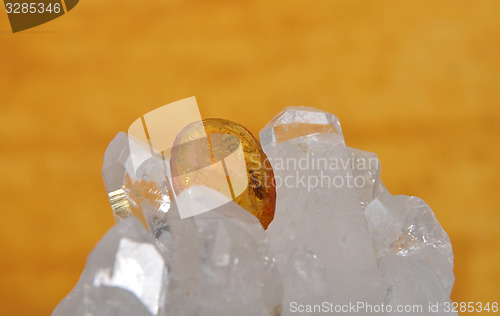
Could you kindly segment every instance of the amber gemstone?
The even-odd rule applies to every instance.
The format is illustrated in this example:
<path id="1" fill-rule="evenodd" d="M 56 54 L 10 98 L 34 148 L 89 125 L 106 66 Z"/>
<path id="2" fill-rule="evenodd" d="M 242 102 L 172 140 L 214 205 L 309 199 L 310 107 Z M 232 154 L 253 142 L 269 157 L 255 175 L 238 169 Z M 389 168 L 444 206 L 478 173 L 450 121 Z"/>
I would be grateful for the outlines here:
<path id="1" fill-rule="evenodd" d="M 206 119 L 201 122 L 193 123 L 185 127 L 176 138 L 171 152 L 170 167 L 174 192 L 178 194 L 193 185 L 204 185 L 223 193 L 259 219 L 265 230 L 274 217 L 276 198 L 274 175 L 270 164 L 259 143 L 251 133 L 241 125 L 234 122 L 222 119 Z"/>

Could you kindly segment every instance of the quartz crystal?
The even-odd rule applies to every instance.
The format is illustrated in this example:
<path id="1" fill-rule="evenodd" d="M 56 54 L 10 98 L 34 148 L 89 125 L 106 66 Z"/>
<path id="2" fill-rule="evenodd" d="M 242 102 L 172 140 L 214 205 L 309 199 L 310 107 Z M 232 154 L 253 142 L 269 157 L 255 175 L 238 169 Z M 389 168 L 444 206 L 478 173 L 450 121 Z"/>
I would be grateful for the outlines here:
<path id="1" fill-rule="evenodd" d="M 409 302 L 426 304 L 430 302 L 443 304 L 449 300 L 454 281 L 453 268 L 453 255 L 449 238 L 435 217 L 429 206 L 421 198 L 404 196 L 392 196 L 388 192 L 384 192 L 379 196 L 369 203 L 365 210 L 368 226 L 372 234 L 374 247 L 379 261 L 379 266 L 388 290 L 386 301 L 392 305 L 405 304 Z"/>
<path id="2" fill-rule="evenodd" d="M 280 315 L 282 307 L 282 283 L 273 257 L 270 253 L 265 233 L 258 219 L 231 201 L 208 212 L 181 220 L 174 202 L 166 216 L 166 224 L 155 231 L 156 240 L 133 215 L 123 219 L 102 239 L 90 255 L 85 269 L 76 287 L 55 309 L 53 316 L 118 315 L 122 316 L 177 315 Z M 188 200 L 192 208 L 201 205 L 219 205 L 219 201 L 224 199 L 220 193 L 206 187 L 192 186 L 178 195 L 178 201 Z"/>
<path id="3" fill-rule="evenodd" d="M 88 257 L 86 267 L 73 291 L 57 306 L 52 315 L 56 316 L 75 315 L 73 316 L 100 315 L 158 315 L 161 311 L 168 278 L 168 272 L 165 259 L 156 246 L 154 238 L 145 231 L 143 225 L 132 216 L 119 223 L 106 234 Z"/>
<path id="4" fill-rule="evenodd" d="M 315 108 L 305 107 L 288 107 L 272 119 L 260 133 L 260 139 L 263 147 L 269 147 L 288 140 L 296 139 L 305 137 L 314 139 L 321 138 L 331 143 L 340 143 L 344 144 L 343 134 L 339 120 L 333 115 Z"/>
<path id="5" fill-rule="evenodd" d="M 167 179 L 168 173 L 168 161 L 161 156 L 156 155 L 152 156 L 144 144 L 139 140 L 129 137 L 125 132 L 119 132 L 111 142 L 105 152 L 102 170 L 105 187 L 108 195 L 115 219 L 117 221 L 132 215 L 138 218 L 145 224 L 149 226 L 154 226 L 155 221 L 160 220 L 165 212 L 169 210 L 172 199 Z M 135 171 L 132 160 L 142 162 Z M 144 213 L 147 209 L 150 213 Z M 143 207 L 149 205 L 152 207 Z"/>
<path id="6" fill-rule="evenodd" d="M 275 117 L 260 133 L 264 151 L 271 161 L 277 184 L 277 201 L 275 217 L 267 231 L 284 283 L 284 315 L 293 314 L 287 307 L 292 302 L 303 302 L 307 304 L 319 304 L 326 300 L 341 304 L 349 302 L 365 302 L 369 304 L 421 304 L 425 315 L 430 302 L 443 304 L 450 301 L 450 294 L 453 284 L 453 255 L 449 238 L 438 222 L 429 206 L 419 198 L 404 196 L 392 196 L 386 189 L 380 179 L 380 163 L 375 154 L 351 148 L 345 146 L 339 121 L 335 116 L 315 109 L 303 107 L 295 107 L 286 109 Z M 287 135 L 291 129 L 295 138 L 291 139 Z M 447 314 L 442 311 L 433 315 Z"/>
<path id="7" fill-rule="evenodd" d="M 282 282 L 273 257 L 270 253 L 266 235 L 258 219 L 236 204 L 231 201 L 211 211 L 187 218 L 181 219 L 175 207 L 167 213 L 167 225 L 157 233 L 158 240 L 165 248 L 173 252 L 167 298 L 168 312 L 172 315 L 280 315 L 282 307 Z M 219 205 L 218 200 L 225 200 L 221 193 L 203 186 L 192 186 L 182 192 L 176 201 L 188 200 L 195 209 L 199 205 Z"/>
<path id="8" fill-rule="evenodd" d="M 382 301 L 385 293 L 378 273 L 377 262 L 359 196 L 353 184 L 348 185 L 349 179 L 353 179 L 351 166 L 352 156 L 350 150 L 345 146 L 338 120 L 333 115 L 306 108 L 291 108 L 284 111 L 261 131 L 261 140 L 267 137 L 268 143 L 263 148 L 270 160 L 275 174 L 277 190 L 277 210 L 273 221 L 268 228 L 267 232 L 284 281 L 299 275 L 297 262 L 304 261 L 309 265 L 309 274 L 302 283 L 302 287 L 285 287 L 284 306 L 289 306 L 291 302 L 300 302 L 303 292 L 319 292 L 306 304 L 319 304 L 326 300 L 334 298 L 336 303 L 365 302 L 376 304 Z M 305 128 L 294 134 L 297 138 L 279 142 L 279 136 L 282 130 L 275 130 L 275 126 L 292 125 L 297 121 L 306 126 L 310 120 L 315 128 Z M 327 283 L 318 287 L 316 280 Z"/>
<path id="9" fill-rule="evenodd" d="M 106 150 L 103 167 L 104 181 L 117 224 L 98 244 L 87 260 L 86 268 L 74 289 L 55 309 L 53 316 L 74 315 L 297 315 L 297 305 L 303 305 L 304 314 L 319 314 L 305 307 L 357 305 L 387 307 L 381 311 L 367 309 L 349 310 L 348 314 L 397 314 L 386 306 L 421 306 L 422 310 L 413 311 L 415 315 L 457 315 L 444 312 L 443 305 L 449 303 L 454 281 L 451 241 L 428 205 L 418 197 L 391 195 L 382 183 L 380 162 L 375 154 L 346 146 L 339 120 L 333 115 L 314 108 L 290 107 L 278 114 L 260 133 L 263 148 L 241 125 L 224 120 L 212 119 L 187 126 L 179 135 L 169 157 L 149 155 L 146 146 L 125 133 L 118 134 Z M 217 173 L 197 171 L 220 162 Z M 440 311 L 429 313 L 429 304 L 438 304 Z M 180 205 L 193 217 L 181 217 Z M 145 230 L 136 217 L 143 220 L 149 229 Z M 131 160 L 140 162 L 136 170 L 131 165 Z M 224 190 L 226 183 L 232 183 L 232 189 Z M 205 139 L 195 136 L 207 132 Z"/>

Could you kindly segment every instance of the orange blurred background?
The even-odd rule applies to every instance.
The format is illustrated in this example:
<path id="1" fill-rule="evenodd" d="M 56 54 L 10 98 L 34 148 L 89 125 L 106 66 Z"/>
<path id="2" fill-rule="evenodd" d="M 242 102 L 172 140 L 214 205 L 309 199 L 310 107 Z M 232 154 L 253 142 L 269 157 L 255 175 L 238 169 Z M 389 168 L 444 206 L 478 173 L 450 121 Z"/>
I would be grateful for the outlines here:
<path id="1" fill-rule="evenodd" d="M 456 284 L 451 298 L 456 301 L 500 301 L 499 168 L 500 145 L 500 1 L 332 1 L 211 1 L 153 0 L 147 1 L 85 0 L 63 17 L 32 29 L 12 35 L 5 10 L 0 10 L 0 126 L 1 206 L 0 315 L 47 315 L 75 284 L 85 264 L 86 256 L 114 222 L 101 176 L 102 157 L 107 145 L 118 131 L 124 131 L 138 116 L 170 102 L 195 95 L 204 118 L 219 117 L 239 122 L 256 134 L 283 107 L 293 105 L 313 106 L 332 112 L 340 118 L 348 145 L 377 153 L 382 163 L 382 178 L 391 193 L 421 196 L 432 208 L 451 239 L 454 247 Z"/>

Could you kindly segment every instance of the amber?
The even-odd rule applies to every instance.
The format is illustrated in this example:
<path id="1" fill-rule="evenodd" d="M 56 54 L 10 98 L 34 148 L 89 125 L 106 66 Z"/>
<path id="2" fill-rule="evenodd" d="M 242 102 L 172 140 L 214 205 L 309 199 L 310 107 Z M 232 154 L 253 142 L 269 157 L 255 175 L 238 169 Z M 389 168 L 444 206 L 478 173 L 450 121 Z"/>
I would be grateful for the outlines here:
<path id="1" fill-rule="evenodd" d="M 193 185 L 204 185 L 223 193 L 259 219 L 265 230 L 274 217 L 276 198 L 276 191 L 273 171 L 270 164 L 257 139 L 245 128 L 239 124 L 228 120 L 211 118 L 186 126 L 177 136 L 171 151 L 170 167 L 174 192 L 178 194 Z"/>

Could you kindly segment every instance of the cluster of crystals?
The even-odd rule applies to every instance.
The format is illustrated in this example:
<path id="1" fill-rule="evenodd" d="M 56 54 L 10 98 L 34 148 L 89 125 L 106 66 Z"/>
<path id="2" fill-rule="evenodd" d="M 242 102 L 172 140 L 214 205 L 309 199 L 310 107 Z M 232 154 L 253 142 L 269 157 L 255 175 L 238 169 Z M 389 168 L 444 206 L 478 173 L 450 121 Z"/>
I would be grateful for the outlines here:
<path id="1" fill-rule="evenodd" d="M 191 201 L 190 205 L 220 205 L 221 193 L 202 186 L 188 186 L 173 199 L 169 185 L 165 184 L 163 159 L 149 158 L 134 174 L 131 170 L 127 134 L 119 133 L 106 150 L 103 168 L 104 179 L 117 224 L 99 243 L 88 259 L 86 267 L 78 283 L 73 290 L 56 308 L 53 315 L 288 315 L 295 314 L 297 304 L 312 306 L 330 302 L 338 306 L 360 302 L 372 306 L 420 305 L 424 310 L 416 314 L 427 314 L 429 303 L 448 303 L 453 283 L 453 256 L 450 240 L 427 204 L 417 197 L 392 196 L 380 181 L 380 163 L 375 154 L 345 146 L 340 123 L 334 115 L 313 108 L 295 107 L 286 109 L 275 117 L 260 133 L 263 150 L 273 168 L 276 187 L 276 208 L 273 220 L 265 231 L 257 218 L 236 203 L 231 202 L 208 212 L 181 219 L 176 204 Z M 142 219 L 149 229 L 145 229 L 135 217 Z M 370 310 L 357 310 L 357 314 L 370 314 Z M 432 315 L 447 315 L 443 310 Z M 218 133 L 225 129 L 217 124 Z"/>
<path id="2" fill-rule="evenodd" d="M 154 233 L 147 231 L 142 223 L 132 215 L 122 219 L 101 240 L 88 258 L 85 270 L 71 293 L 57 306 L 52 315 L 57 316 L 118 315 L 122 316 L 163 315 L 280 315 L 282 304 L 282 283 L 274 259 L 271 255 L 265 233 L 258 219 L 236 204 L 231 202 L 208 212 L 181 220 L 174 202 L 165 216 L 165 224 L 156 228 Z M 204 187 L 196 186 L 187 189 L 178 196 L 176 200 L 192 199 L 198 203 L 211 204 L 220 200 L 220 193 Z"/>
<path id="3" fill-rule="evenodd" d="M 276 216 L 266 231 L 284 283 L 284 307 L 293 302 L 306 302 L 316 304 L 333 299 L 336 303 L 363 302 L 373 306 L 383 304 L 392 306 L 421 305 L 425 314 L 430 303 L 440 305 L 440 312 L 432 315 L 445 315 L 443 304 L 449 301 L 454 280 L 453 269 L 453 255 L 449 238 L 426 203 L 417 197 L 391 195 L 380 180 L 380 162 L 375 154 L 345 146 L 339 121 L 334 115 L 310 108 L 299 107 L 286 109 L 269 123 L 260 133 L 263 148 L 270 159 L 277 180 L 289 177 L 300 180 L 288 187 L 285 182 L 277 188 Z M 290 134 L 294 135 L 294 139 L 288 139 Z"/>

